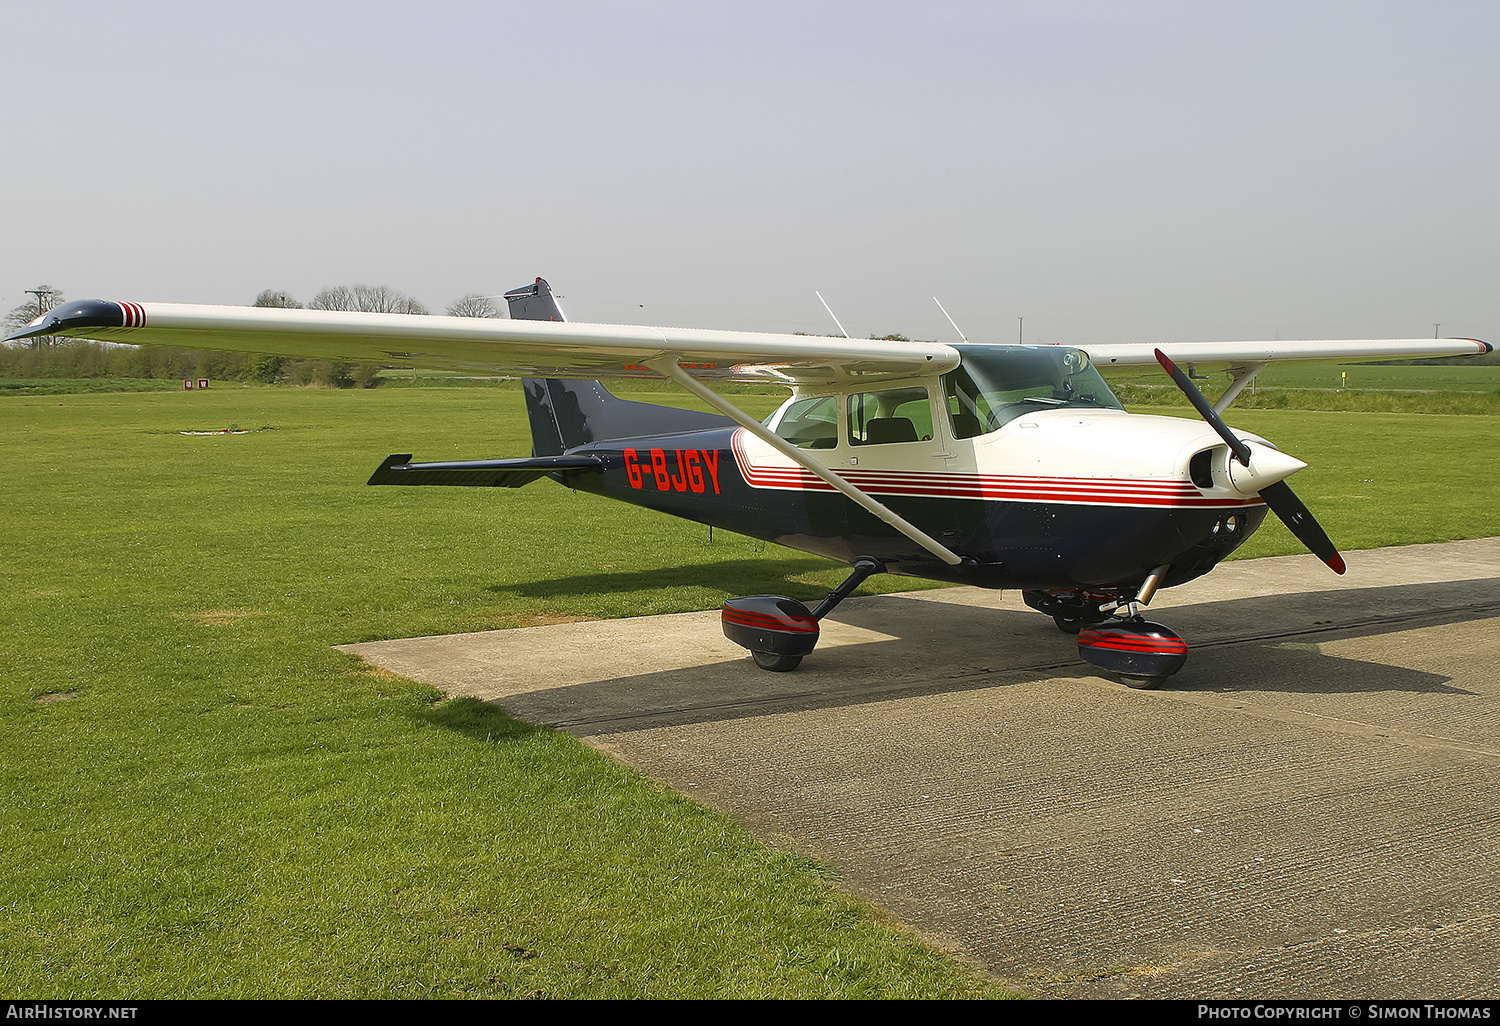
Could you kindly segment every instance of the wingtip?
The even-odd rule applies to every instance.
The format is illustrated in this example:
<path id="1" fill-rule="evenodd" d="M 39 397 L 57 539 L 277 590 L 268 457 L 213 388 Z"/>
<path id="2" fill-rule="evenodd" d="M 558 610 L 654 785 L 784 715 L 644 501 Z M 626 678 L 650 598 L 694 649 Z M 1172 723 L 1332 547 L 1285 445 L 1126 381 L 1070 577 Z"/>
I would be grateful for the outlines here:
<path id="1" fill-rule="evenodd" d="M 94 300 L 78 300 L 61 305 L 38 316 L 19 331 L 7 337 L 6 342 L 51 335 L 66 334 L 71 331 L 94 328 L 142 327 L 145 323 L 145 311 L 139 304 Z"/>

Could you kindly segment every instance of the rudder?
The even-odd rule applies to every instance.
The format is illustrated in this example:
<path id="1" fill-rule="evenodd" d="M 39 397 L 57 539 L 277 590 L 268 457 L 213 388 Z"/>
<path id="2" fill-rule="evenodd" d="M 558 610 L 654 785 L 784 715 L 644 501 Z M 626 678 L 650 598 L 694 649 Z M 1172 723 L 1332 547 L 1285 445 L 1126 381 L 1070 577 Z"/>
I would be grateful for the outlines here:
<path id="1" fill-rule="evenodd" d="M 727 417 L 626 400 L 613 395 L 597 380 L 525 378 L 523 384 L 532 434 L 534 456 L 558 455 L 592 442 L 665 434 L 684 433 L 731 426 L 733 422 Z M 538 277 L 533 284 L 504 293 L 512 319 L 561 321 L 565 320 L 546 281 Z"/>

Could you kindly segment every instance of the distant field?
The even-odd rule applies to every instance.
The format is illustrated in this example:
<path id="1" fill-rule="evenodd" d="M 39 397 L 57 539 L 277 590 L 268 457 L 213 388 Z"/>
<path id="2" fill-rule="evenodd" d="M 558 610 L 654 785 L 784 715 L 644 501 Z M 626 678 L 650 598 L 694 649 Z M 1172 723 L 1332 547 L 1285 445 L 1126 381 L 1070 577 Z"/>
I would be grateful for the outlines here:
<path id="1" fill-rule="evenodd" d="M 1407 391 L 1500 394 L 1500 365 L 1390 365 L 1322 363 L 1288 363 L 1269 366 L 1246 393 L 1246 401 L 1259 389 L 1287 389 L 1373 391 Z M 71 394 L 97 392 L 182 391 L 180 380 L 113 378 L 0 378 L 0 398 L 22 395 Z M 517 387 L 512 379 L 434 370 L 387 369 L 379 372 L 384 387 Z M 1162 390 L 1162 401 L 1175 401 L 1167 392 L 1172 386 L 1164 374 L 1154 366 L 1105 371 L 1112 385 L 1124 384 Z M 632 389 L 650 393 L 676 392 L 676 386 L 666 382 L 631 382 Z M 1209 376 L 1200 386 L 1213 395 L 1222 389 L 1228 378 L 1221 372 Z M 715 386 L 734 394 L 755 393 L 761 386 Z M 236 382 L 214 382 L 210 390 L 242 388 Z"/>
<path id="2" fill-rule="evenodd" d="M 1333 388 L 1492 392 L 1500 389 L 1500 365 L 1410 365 L 1285 363 L 1269 366 L 1256 380 L 1265 387 L 1308 388 Z"/>
<path id="3" fill-rule="evenodd" d="M 367 489 L 362 482 L 385 454 L 410 451 L 425 459 L 518 455 L 530 451 L 518 384 L 490 388 L 256 389 L 0 398 L 0 428 L 17 458 L 8 468 L 6 528 L 0 536 L 0 711 L 6 743 L 0 758 L 0 991 L 8 998 L 553 996 L 558 997 L 910 997 L 999 995 L 993 984 L 908 937 L 829 884 L 829 869 L 755 843 L 742 829 L 571 741 L 467 700 L 442 703 L 430 688 L 373 671 L 329 648 L 343 642 L 529 625 L 559 616 L 613 617 L 714 607 L 733 595 L 772 592 L 817 599 L 845 575 L 842 566 L 541 483 L 522 489 Z M 1498 418 L 1235 411 L 1230 423 L 1260 432 L 1314 465 L 1292 483 L 1344 548 L 1492 534 L 1498 482 L 1485 472 Z M 1246 555 L 1301 551 L 1277 524 L 1251 539 Z M 780 396 L 740 396 L 752 412 L 768 413 Z M 881 575 L 867 584 L 894 590 L 919 583 Z M 246 434 L 181 434 L 236 426 Z"/>
<path id="4" fill-rule="evenodd" d="M 1258 375 L 1255 386 L 1262 388 L 1335 389 L 1342 387 L 1359 390 L 1402 390 L 1488 392 L 1500 391 L 1500 365 L 1408 365 L 1346 364 L 1331 363 L 1283 363 L 1271 365 Z M 1171 384 L 1157 367 L 1143 367 L 1109 372 L 1109 379 L 1149 385 Z M 1211 376 L 1206 385 L 1209 392 L 1221 391 L 1227 376 L 1219 372 Z M 1347 373 L 1347 386 L 1342 376 Z"/>
<path id="5" fill-rule="evenodd" d="M 153 392 L 182 390 L 181 382 L 156 379 L 99 377 L 101 378 L 0 378 L 0 397 L 31 395 L 77 394 L 99 392 Z"/>

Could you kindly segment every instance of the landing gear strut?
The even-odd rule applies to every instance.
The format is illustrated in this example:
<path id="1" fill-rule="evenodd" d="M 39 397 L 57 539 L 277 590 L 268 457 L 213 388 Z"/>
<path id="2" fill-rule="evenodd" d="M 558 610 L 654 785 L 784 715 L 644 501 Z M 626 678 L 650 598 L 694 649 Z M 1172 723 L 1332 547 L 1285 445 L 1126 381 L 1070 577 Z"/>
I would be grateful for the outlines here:
<path id="1" fill-rule="evenodd" d="M 798 600 L 780 596 L 764 595 L 732 599 L 725 603 L 721 615 L 723 631 L 728 639 L 750 651 L 757 666 L 773 672 L 787 672 L 795 669 L 804 657 L 813 651 L 820 633 L 819 622 L 871 575 L 884 572 L 884 565 L 872 557 L 861 557 L 855 561 L 853 573 L 812 611 Z"/>
<path id="2" fill-rule="evenodd" d="M 1078 634 L 1084 627 L 1109 619 L 1111 614 L 1101 609 L 1103 605 L 1115 602 L 1117 597 L 1109 594 L 1077 591 L 1037 591 L 1030 590 L 1021 592 L 1023 599 L 1028 606 L 1053 617 L 1054 621 L 1060 630 L 1070 634 Z"/>

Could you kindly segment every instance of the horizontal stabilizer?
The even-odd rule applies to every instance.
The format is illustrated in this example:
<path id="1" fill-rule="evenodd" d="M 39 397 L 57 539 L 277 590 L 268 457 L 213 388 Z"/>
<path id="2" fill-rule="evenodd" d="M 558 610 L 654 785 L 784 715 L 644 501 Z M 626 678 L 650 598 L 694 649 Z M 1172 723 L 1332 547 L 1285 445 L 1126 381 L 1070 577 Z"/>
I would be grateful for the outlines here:
<path id="1" fill-rule="evenodd" d="M 507 459 L 421 463 L 411 463 L 411 454 L 393 454 L 386 458 L 367 483 L 371 485 L 426 485 L 519 488 L 549 474 L 564 472 L 602 472 L 605 462 L 600 457 L 589 455 L 568 456 L 564 455 Z"/>

